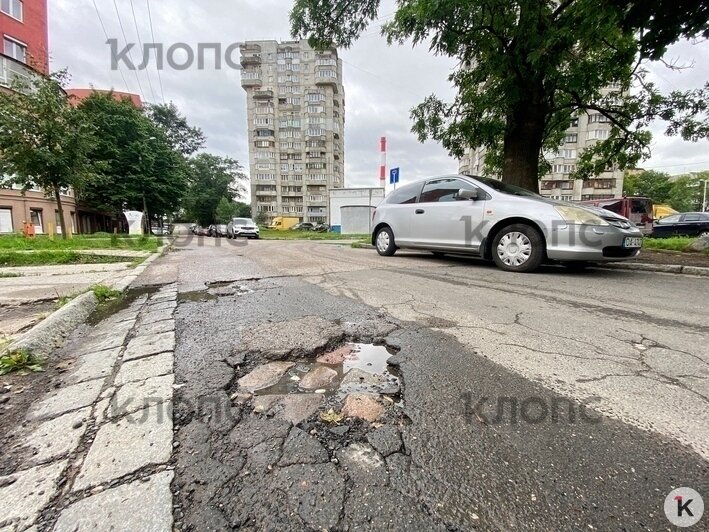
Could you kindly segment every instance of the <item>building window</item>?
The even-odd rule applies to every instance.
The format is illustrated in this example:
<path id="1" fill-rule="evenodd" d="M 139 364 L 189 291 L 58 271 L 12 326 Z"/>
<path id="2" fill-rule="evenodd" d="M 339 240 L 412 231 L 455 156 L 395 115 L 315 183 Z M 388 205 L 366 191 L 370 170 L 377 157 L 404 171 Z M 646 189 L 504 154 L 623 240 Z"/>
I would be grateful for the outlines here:
<path id="1" fill-rule="evenodd" d="M 337 76 L 337 72 L 332 70 L 321 70 L 316 73 L 316 77 L 321 78 L 336 78 Z"/>
<path id="2" fill-rule="evenodd" d="M 24 63 L 26 62 L 27 54 L 27 49 L 26 45 L 14 40 L 4 36 L 4 53 L 9 56 L 15 59 Z"/>
<path id="3" fill-rule="evenodd" d="M 606 130 L 589 130 L 587 133 L 587 140 L 603 140 L 608 139 L 610 131 Z"/>
<path id="4" fill-rule="evenodd" d="M 566 143 L 576 143 L 578 140 L 578 134 L 574 133 L 570 134 L 566 134 L 564 141 Z"/>
<path id="5" fill-rule="evenodd" d="M 24 20 L 23 19 L 23 4 L 21 0 L 0 0 L 0 11 L 20 21 Z"/>
<path id="6" fill-rule="evenodd" d="M 35 233 L 44 233 L 43 229 L 42 210 L 38 209 L 31 209 L 30 212 L 31 219 L 31 223 L 35 226 Z"/>
<path id="7" fill-rule="evenodd" d="M 14 232 L 12 214 L 12 208 L 0 208 L 0 233 L 10 233 Z"/>
<path id="8" fill-rule="evenodd" d="M 572 118 L 570 122 L 570 126 L 568 127 L 578 127 L 578 125 L 579 121 L 577 117 L 573 118 Z"/>

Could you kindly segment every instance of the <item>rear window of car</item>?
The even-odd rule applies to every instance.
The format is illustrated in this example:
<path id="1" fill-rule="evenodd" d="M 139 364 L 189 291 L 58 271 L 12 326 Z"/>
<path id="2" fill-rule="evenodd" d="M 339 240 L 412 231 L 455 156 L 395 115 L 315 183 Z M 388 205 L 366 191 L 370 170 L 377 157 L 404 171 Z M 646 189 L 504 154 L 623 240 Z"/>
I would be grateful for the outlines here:
<path id="1" fill-rule="evenodd" d="M 704 221 L 708 219 L 709 219 L 709 216 L 704 215 L 700 213 L 696 213 L 692 214 L 686 214 L 684 217 L 684 221 L 690 222 L 697 221 Z"/>
<path id="2" fill-rule="evenodd" d="M 404 204 L 417 203 L 419 194 L 422 185 L 418 184 L 416 185 L 411 185 L 403 187 L 389 194 L 386 200 L 386 203 L 391 204 Z"/>

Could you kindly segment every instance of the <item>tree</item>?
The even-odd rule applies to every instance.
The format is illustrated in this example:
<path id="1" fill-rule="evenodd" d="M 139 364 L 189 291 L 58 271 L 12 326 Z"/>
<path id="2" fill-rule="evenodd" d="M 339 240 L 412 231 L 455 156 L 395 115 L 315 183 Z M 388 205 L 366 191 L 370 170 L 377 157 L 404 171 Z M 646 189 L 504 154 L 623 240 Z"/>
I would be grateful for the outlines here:
<path id="1" fill-rule="evenodd" d="M 162 129 L 171 145 L 175 149 L 185 156 L 190 156 L 200 149 L 204 148 L 206 142 L 206 138 L 203 132 L 200 128 L 190 126 L 184 116 L 180 114 L 179 110 L 174 103 L 170 102 L 169 104 L 161 104 L 149 105 L 146 107 L 148 116 L 156 125 Z"/>
<path id="2" fill-rule="evenodd" d="M 709 136 L 706 114 L 709 104 L 709 83 L 703 89 L 662 95 L 646 78 L 646 62 L 662 57 L 666 46 L 674 41 L 707 33 L 708 9 L 689 1 L 561 0 L 553 3 L 536 0 L 400 0 L 393 20 L 381 27 L 390 44 L 412 40 L 414 45 L 428 45 L 432 53 L 453 57 L 459 62 L 450 79 L 459 92 L 452 103 L 445 103 L 433 94 L 412 110 L 413 130 L 422 142 L 429 137 L 439 141 L 452 155 L 460 158 L 469 146 L 487 148 L 486 163 L 490 170 L 501 172 L 503 181 L 536 191 L 538 177 L 549 168 L 542 154 L 558 150 L 571 119 L 581 113 L 598 113 L 613 126 L 609 137 L 583 152 L 576 178 L 599 173 L 610 166 L 629 167 L 648 154 L 651 137 L 644 127 L 657 117 L 668 122 L 666 133 L 694 141 Z M 350 47 L 378 14 L 380 0 L 296 0 L 291 15 L 292 35 L 307 38 L 315 48 Z"/>
<path id="3" fill-rule="evenodd" d="M 187 187 L 186 176 L 187 165 L 183 155 L 174 149 L 163 130 L 158 127 L 127 99 L 117 101 L 112 94 L 94 93 L 80 103 L 78 108 L 85 120 L 101 133 L 89 153 L 96 167 L 96 175 L 82 186 L 79 193 L 82 201 L 98 209 L 119 213 L 126 209 L 143 211 L 145 205 L 150 215 L 162 215 L 174 212 L 179 206 Z"/>
<path id="4" fill-rule="evenodd" d="M 0 92 L 0 175 L 12 176 L 8 181 L 21 185 L 25 191 L 34 186 L 40 187 L 55 198 L 63 238 L 69 237 L 61 197 L 62 189 L 79 186 L 91 173 L 91 165 L 87 155 L 94 140 L 92 129 L 68 102 L 62 86 L 69 80 L 66 71 L 61 71 L 45 77 L 37 75 L 27 82 L 15 81 L 12 86 L 13 91 L 9 93 Z"/>
<path id="5" fill-rule="evenodd" d="M 234 202 L 225 197 L 222 197 L 217 206 L 215 213 L 215 218 L 218 223 L 227 224 L 234 217 L 235 213 L 235 208 L 236 206 Z"/>
<path id="6" fill-rule="evenodd" d="M 675 178 L 672 184 L 672 189 L 667 201 L 674 209 L 680 212 L 689 212 L 702 210 L 702 206 L 704 186 L 704 181 L 709 179 L 709 171 L 705 171 L 690 175 L 682 175 Z"/>
<path id="7" fill-rule="evenodd" d="M 626 174 L 624 181 L 623 193 L 629 196 L 639 196 L 648 197 L 652 199 L 654 203 L 662 204 L 667 202 L 672 192 L 673 184 L 670 180 L 670 176 L 666 173 L 649 170 L 636 175 Z"/>
<path id="8" fill-rule="evenodd" d="M 202 152 L 189 161 L 189 187 L 183 205 L 188 217 L 203 226 L 213 223 L 217 218 L 217 207 L 224 198 L 228 201 L 242 197 L 243 189 L 242 183 L 246 178 L 239 163 L 233 159 Z"/>
<path id="9" fill-rule="evenodd" d="M 266 225 L 268 222 L 268 217 L 265 212 L 261 211 L 259 212 L 258 212 L 254 218 L 254 220 L 259 226 Z"/>
<path id="10" fill-rule="evenodd" d="M 251 205 L 243 202 L 235 202 L 236 209 L 234 215 L 236 217 L 240 217 L 251 218 L 252 214 Z"/>

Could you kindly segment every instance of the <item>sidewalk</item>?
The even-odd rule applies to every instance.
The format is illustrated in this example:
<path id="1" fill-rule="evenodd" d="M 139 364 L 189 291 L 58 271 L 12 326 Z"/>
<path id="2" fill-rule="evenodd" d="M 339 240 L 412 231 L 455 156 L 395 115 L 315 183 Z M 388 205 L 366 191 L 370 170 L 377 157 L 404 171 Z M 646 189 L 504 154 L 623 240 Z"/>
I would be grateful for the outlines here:
<path id="1" fill-rule="evenodd" d="M 77 344 L 68 346 L 49 388 L 56 389 L 38 400 L 31 399 L 31 391 L 15 396 L 0 386 L 0 397 L 11 404 L 29 400 L 26 410 L 16 403 L 13 409 L 25 418 L 14 420 L 16 427 L 4 441 L 0 482 L 0 531 L 21 531 L 29 528 L 62 531 L 91 530 L 170 530 L 172 526 L 172 495 L 169 487 L 174 473 L 168 463 L 173 449 L 172 416 L 174 333 L 177 289 L 174 285 L 138 297 L 124 309 L 99 323 Z M 2 415 L 0 421 L 8 433 L 14 421 Z"/>

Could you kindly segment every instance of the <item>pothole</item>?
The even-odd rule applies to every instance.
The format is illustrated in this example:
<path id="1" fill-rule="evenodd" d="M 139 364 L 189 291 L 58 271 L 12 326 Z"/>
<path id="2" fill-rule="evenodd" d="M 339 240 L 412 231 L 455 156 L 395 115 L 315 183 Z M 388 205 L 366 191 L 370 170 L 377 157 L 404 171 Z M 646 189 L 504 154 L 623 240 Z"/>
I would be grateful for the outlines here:
<path id="1" fill-rule="evenodd" d="M 321 394 L 327 397 L 336 397 L 341 398 L 350 393 L 372 393 L 393 396 L 399 395 L 401 385 L 399 376 L 395 368 L 387 364 L 388 359 L 397 352 L 393 348 L 383 345 L 359 343 L 348 343 L 338 349 L 312 360 L 299 358 L 293 361 L 295 365 L 285 372 L 276 384 L 256 390 L 253 395 Z"/>
<path id="2" fill-rule="evenodd" d="M 178 293 L 177 298 L 177 303 L 192 302 L 204 302 L 212 300 L 216 300 L 218 296 L 211 293 L 206 289 L 200 290 L 186 292 L 182 292 Z"/>

